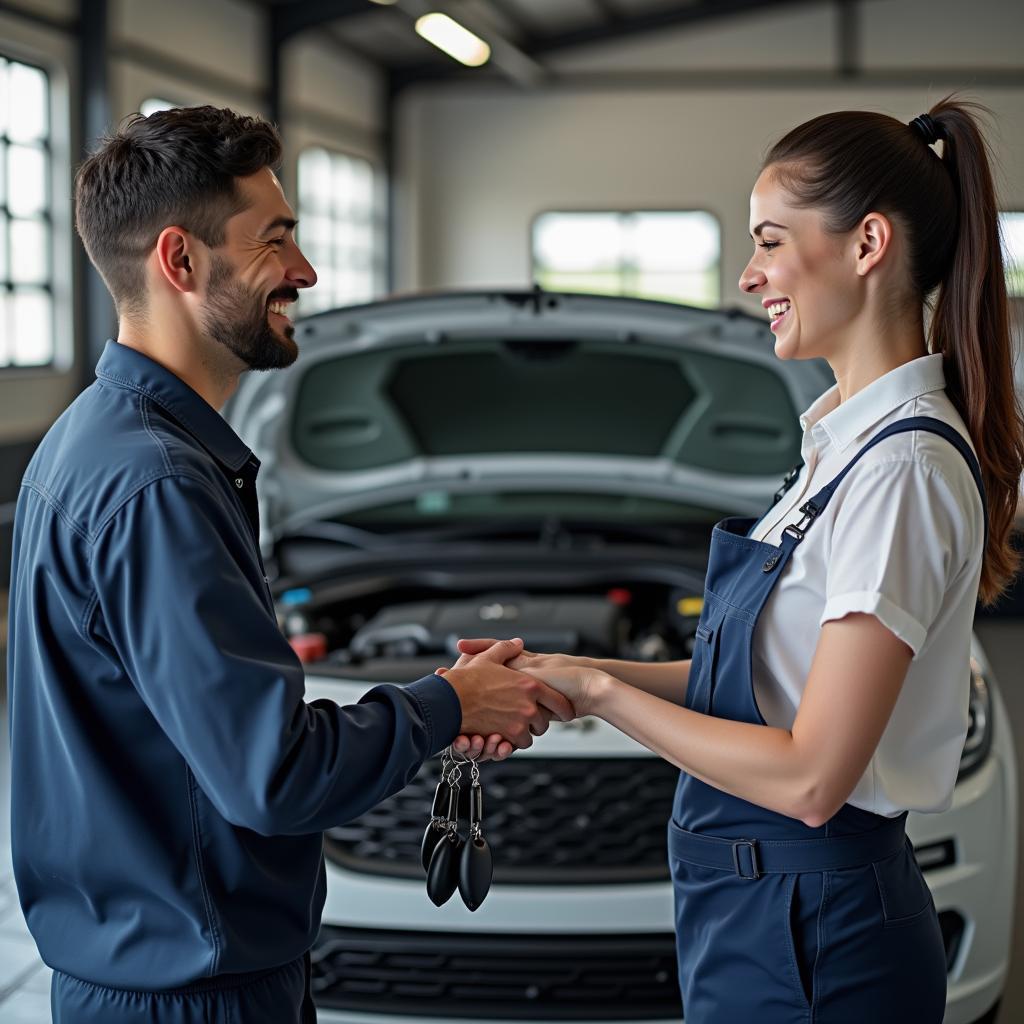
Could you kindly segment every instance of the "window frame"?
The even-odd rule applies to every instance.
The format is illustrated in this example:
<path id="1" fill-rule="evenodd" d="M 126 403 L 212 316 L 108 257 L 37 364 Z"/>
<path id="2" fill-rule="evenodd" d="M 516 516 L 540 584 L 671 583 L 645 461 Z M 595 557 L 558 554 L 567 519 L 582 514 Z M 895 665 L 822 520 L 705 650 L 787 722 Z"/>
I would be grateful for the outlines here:
<path id="1" fill-rule="evenodd" d="M 659 214 L 677 214 L 700 213 L 711 217 L 717 226 L 719 237 L 718 270 L 717 276 L 718 298 L 714 307 L 695 307 L 688 303 L 676 300 L 618 293 L 615 297 L 634 298 L 644 301 L 664 302 L 673 305 L 687 306 L 691 308 L 706 308 L 721 309 L 723 305 L 724 273 L 724 241 L 723 218 L 716 210 L 707 206 L 671 207 L 646 206 L 625 208 L 620 206 L 588 206 L 574 207 L 546 207 L 536 212 L 529 221 L 527 235 L 527 248 L 529 263 L 529 278 L 531 287 L 540 286 L 536 273 L 535 247 L 534 243 L 536 226 L 541 217 L 553 214 L 612 215 Z M 579 292 L 566 294 L 595 294 Z"/>

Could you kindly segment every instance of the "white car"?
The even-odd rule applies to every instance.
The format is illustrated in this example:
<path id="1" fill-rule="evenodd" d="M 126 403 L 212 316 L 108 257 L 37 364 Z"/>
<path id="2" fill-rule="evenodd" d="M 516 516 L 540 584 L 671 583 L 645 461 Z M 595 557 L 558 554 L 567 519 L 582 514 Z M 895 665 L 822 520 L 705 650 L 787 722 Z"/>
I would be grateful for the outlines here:
<path id="1" fill-rule="evenodd" d="M 833 381 L 825 364 L 778 361 L 766 323 L 742 313 L 703 310 L 639 300 L 535 292 L 452 294 L 398 299 L 321 314 L 296 325 L 302 356 L 281 374 L 248 376 L 227 410 L 228 419 L 261 460 L 262 542 L 284 629 L 307 660 L 307 695 L 351 703 L 379 681 L 408 682 L 452 662 L 458 636 L 523 637 L 528 648 L 644 660 L 688 657 L 697 623 L 710 527 L 724 514 L 758 514 L 799 455 L 798 414 Z M 435 760 L 396 797 L 324 835 L 329 884 L 323 927 L 312 957 L 320 1022 L 439 1024 L 443 1021 L 679 1021 L 681 1016 L 665 838 L 677 770 L 596 718 L 560 725 L 506 762 L 483 765 L 484 831 L 495 856 L 494 886 L 480 910 L 471 914 L 456 896 L 439 910 L 426 897 L 419 848 L 439 770 Z M 993 1021 L 1008 971 L 1017 853 L 1016 767 L 1006 712 L 981 648 L 975 643 L 971 683 L 971 724 L 951 810 L 909 817 L 908 831 L 936 904 L 948 952 L 948 1024 Z"/>

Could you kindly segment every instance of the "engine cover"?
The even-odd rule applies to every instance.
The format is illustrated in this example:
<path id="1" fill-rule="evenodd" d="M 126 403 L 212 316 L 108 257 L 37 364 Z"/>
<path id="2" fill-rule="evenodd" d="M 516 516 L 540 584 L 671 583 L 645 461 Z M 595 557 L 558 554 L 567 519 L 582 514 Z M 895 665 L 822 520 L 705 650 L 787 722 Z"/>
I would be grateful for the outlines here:
<path id="1" fill-rule="evenodd" d="M 622 608 L 603 596 L 530 596 L 503 592 L 469 599 L 422 602 L 393 606 L 382 611 L 357 631 L 348 647 L 350 655 L 359 659 L 416 657 L 424 654 L 457 655 L 456 641 L 463 637 L 522 638 L 527 649 L 536 652 L 606 655 L 617 651 L 626 623 Z"/>

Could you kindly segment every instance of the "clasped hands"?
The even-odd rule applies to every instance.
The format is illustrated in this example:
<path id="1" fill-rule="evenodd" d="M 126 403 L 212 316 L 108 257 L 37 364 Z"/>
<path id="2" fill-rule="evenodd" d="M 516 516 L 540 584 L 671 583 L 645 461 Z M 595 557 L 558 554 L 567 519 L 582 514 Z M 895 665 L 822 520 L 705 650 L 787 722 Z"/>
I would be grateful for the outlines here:
<path id="1" fill-rule="evenodd" d="M 480 760 L 503 760 L 515 750 L 531 747 L 534 737 L 546 732 L 553 718 L 566 722 L 591 713 L 595 688 L 604 674 L 589 659 L 561 654 L 536 654 L 524 650 L 522 640 L 463 639 L 458 641 L 459 659 L 454 666 L 437 670 L 455 689 L 463 709 L 461 733 L 453 743 L 455 751 Z"/>

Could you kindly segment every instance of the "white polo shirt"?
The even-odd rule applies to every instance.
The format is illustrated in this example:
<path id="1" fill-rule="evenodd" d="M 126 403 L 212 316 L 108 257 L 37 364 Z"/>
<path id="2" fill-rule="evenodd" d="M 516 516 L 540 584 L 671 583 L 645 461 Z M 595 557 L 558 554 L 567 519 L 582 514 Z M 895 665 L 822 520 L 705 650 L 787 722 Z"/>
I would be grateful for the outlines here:
<path id="1" fill-rule="evenodd" d="M 970 641 L 983 554 L 984 520 L 981 497 L 965 459 L 948 441 L 932 433 L 913 431 L 889 437 L 866 454 L 837 488 L 832 500 L 806 533 L 764 607 L 754 634 L 752 671 L 756 699 L 767 724 L 791 729 L 808 676 L 822 624 L 856 612 L 872 613 L 915 653 L 891 719 L 869 765 L 847 802 L 874 813 L 892 817 L 906 810 L 937 812 L 949 808 L 968 725 Z M 798 507 L 835 477 L 866 443 L 887 424 L 912 416 L 933 416 L 953 426 L 971 444 L 965 425 L 946 394 L 941 354 L 920 357 L 886 374 L 841 404 L 837 386 L 828 391 L 801 417 L 803 467 L 796 483 L 756 526 L 751 536 L 778 545 L 785 526 L 803 519 Z"/>

